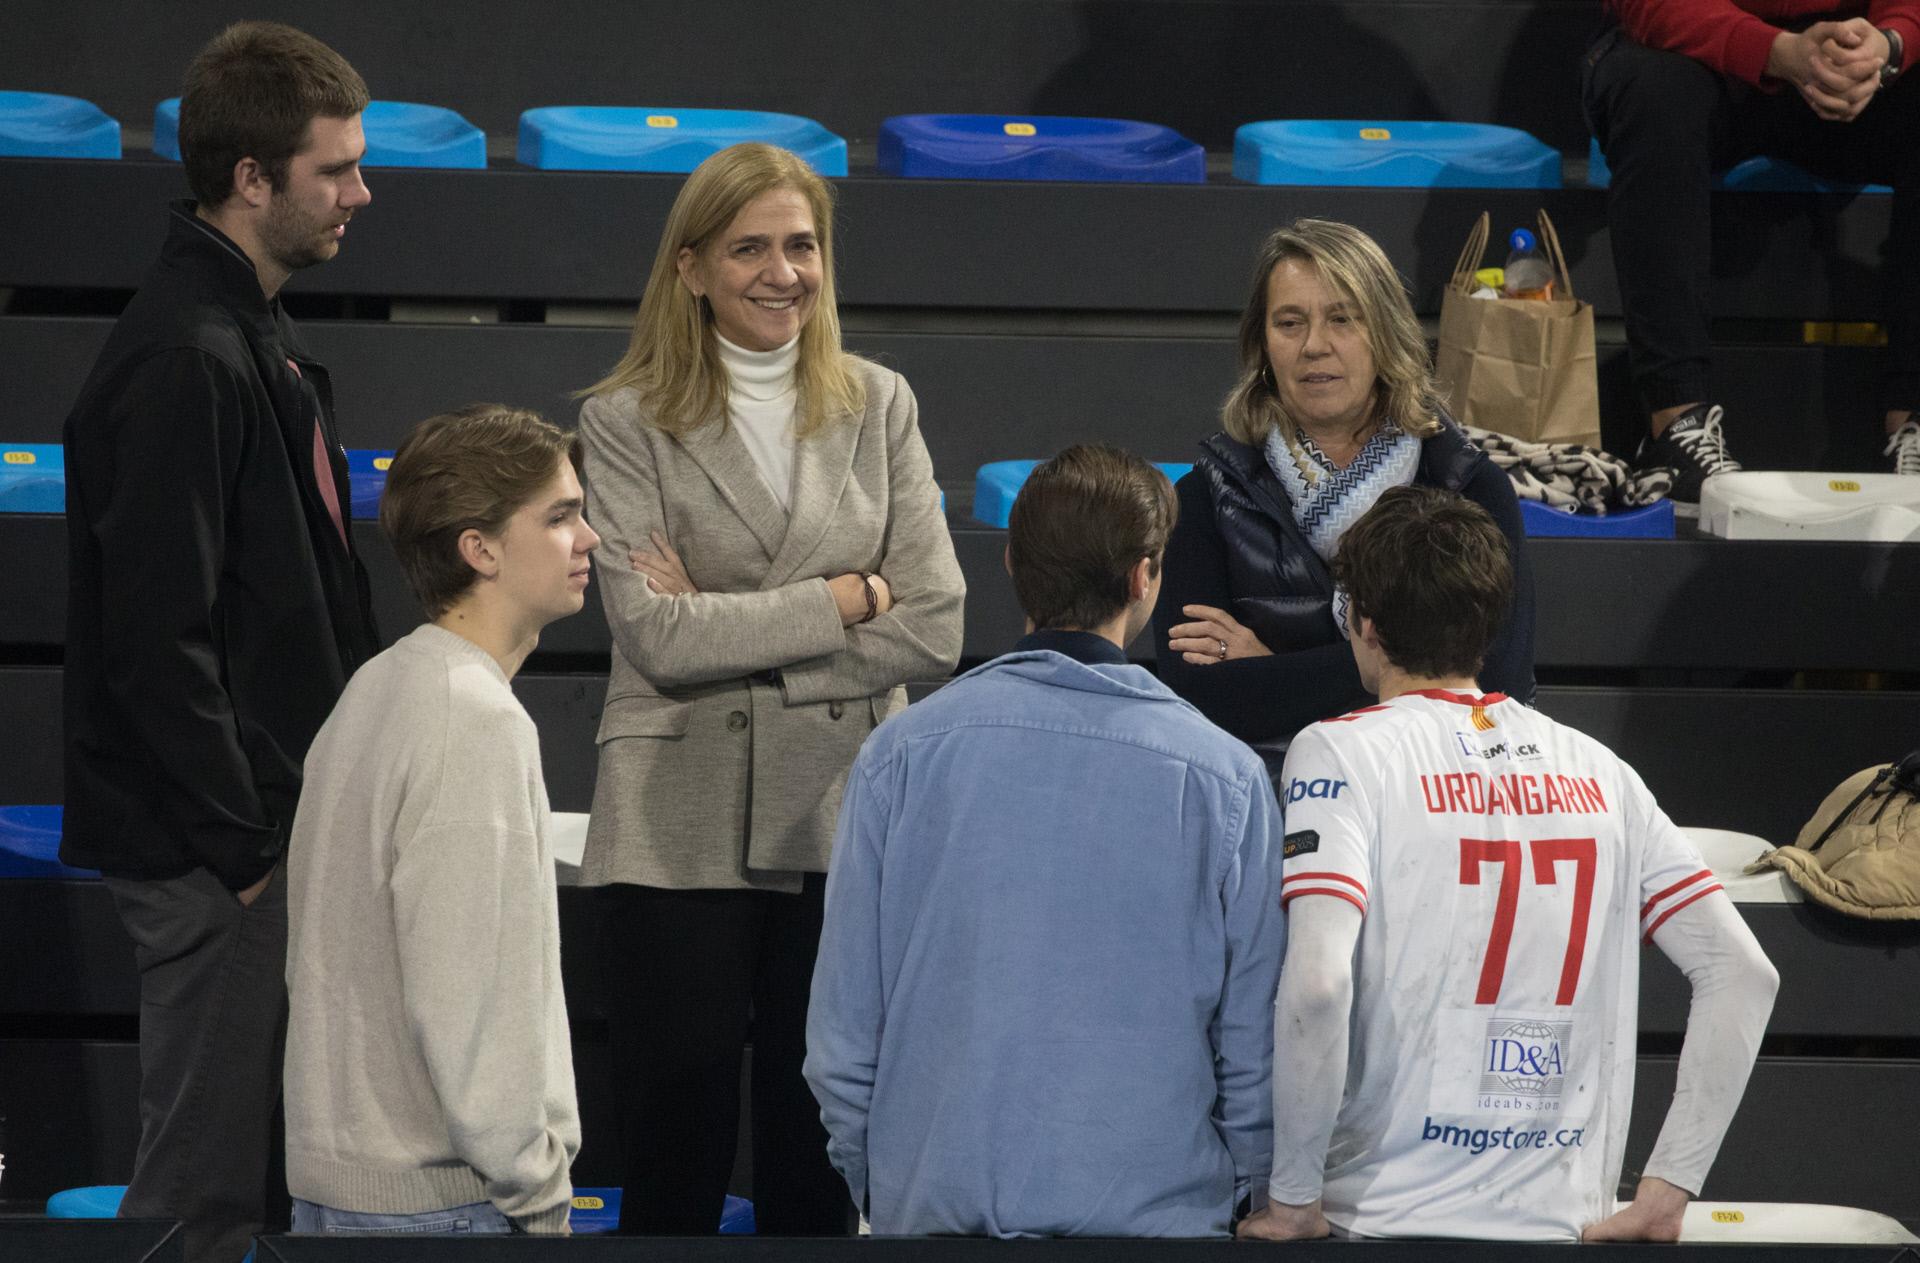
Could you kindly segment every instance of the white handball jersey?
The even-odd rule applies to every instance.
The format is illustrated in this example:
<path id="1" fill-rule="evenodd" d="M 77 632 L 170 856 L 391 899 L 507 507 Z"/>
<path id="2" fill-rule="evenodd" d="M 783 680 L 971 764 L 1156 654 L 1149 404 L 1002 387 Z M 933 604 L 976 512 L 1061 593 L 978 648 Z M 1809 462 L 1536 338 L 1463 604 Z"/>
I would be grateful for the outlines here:
<path id="1" fill-rule="evenodd" d="M 1361 910 L 1346 1091 L 1326 1157 L 1325 1216 L 1353 1235 L 1576 1240 L 1582 1226 L 1611 1213 L 1629 1120 L 1636 1052 L 1639 948 L 1665 918 L 1720 889 L 1688 840 L 1660 811 L 1637 774 L 1600 744 L 1498 694 L 1479 697 L 1431 689 L 1311 726 L 1294 739 L 1283 772 L 1286 824 L 1282 902 L 1309 896 L 1343 899 Z"/>

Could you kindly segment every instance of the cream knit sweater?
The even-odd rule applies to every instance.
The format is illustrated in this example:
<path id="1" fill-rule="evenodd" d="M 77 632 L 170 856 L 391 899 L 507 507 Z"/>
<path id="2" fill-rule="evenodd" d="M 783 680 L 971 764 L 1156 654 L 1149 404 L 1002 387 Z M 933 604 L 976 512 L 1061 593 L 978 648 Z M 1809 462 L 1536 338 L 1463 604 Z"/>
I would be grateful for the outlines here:
<path id="1" fill-rule="evenodd" d="M 578 1113 L 560 965 L 558 918 L 548 811 L 535 728 L 491 655 L 463 638 L 428 623 L 359 669 L 311 747 L 288 855 L 290 1021 L 285 1066 L 288 1186 L 294 1197 L 355 1213 L 419 1213 L 488 1200 L 530 1232 L 564 1232 L 571 1200 L 570 1165 L 579 1147 Z"/>

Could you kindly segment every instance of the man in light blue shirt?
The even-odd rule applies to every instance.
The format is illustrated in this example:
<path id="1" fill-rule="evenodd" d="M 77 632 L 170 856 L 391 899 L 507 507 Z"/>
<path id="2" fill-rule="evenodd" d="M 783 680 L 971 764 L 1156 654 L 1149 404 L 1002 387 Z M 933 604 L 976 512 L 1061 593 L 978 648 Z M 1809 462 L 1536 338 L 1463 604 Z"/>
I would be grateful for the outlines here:
<path id="1" fill-rule="evenodd" d="M 1272 1004 L 1285 937 L 1279 897 L 1282 819 L 1261 761 L 1121 652 L 1148 621 L 1160 588 L 1160 559 L 1177 510 L 1170 484 L 1152 465 L 1109 447 L 1073 447 L 1039 467 L 1012 508 L 1007 563 L 1030 628 L 1012 652 L 966 674 L 874 732 L 851 771 L 839 820 L 809 1014 L 806 1076 L 822 1106 L 831 1157 L 878 1234 L 1224 1236 L 1242 1199 L 1263 1193 L 1271 1163 Z"/>

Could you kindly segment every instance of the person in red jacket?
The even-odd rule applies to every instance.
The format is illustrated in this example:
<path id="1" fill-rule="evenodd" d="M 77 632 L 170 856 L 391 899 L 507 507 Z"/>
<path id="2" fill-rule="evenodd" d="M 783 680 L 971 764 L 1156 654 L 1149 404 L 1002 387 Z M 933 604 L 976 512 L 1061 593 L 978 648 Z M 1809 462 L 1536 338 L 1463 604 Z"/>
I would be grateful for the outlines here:
<path id="1" fill-rule="evenodd" d="M 1635 384 L 1651 423 L 1634 463 L 1678 470 L 1673 497 L 1682 514 L 1695 514 L 1704 477 L 1741 468 L 1728 450 L 1709 378 L 1710 186 L 1714 174 L 1754 155 L 1776 155 L 1836 184 L 1883 183 L 1895 189 L 1884 277 L 1889 338 L 1882 394 L 1888 454 L 1896 472 L 1920 475 L 1920 189 L 1920 88 L 1906 71 L 1920 54 L 1920 0 L 1606 0 L 1610 23 L 1583 58 L 1583 100 L 1587 117 L 1612 172 L 1608 214 Z"/>

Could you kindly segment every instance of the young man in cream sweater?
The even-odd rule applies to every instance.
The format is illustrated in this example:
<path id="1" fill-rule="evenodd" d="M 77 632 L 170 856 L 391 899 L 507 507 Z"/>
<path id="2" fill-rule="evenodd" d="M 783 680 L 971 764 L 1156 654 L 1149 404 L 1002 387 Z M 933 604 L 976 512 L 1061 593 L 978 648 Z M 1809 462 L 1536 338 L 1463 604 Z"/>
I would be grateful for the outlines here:
<path id="1" fill-rule="evenodd" d="M 291 1011 L 285 1067 L 287 1169 L 296 1233 L 565 1233 L 579 1128 L 560 960 L 549 812 L 535 727 L 508 685 L 547 623 L 581 609 L 597 536 L 586 523 L 567 435 L 533 414 L 485 404 L 423 422 L 395 455 L 380 520 L 431 620 L 357 671 L 311 748 L 288 855 Z"/>

